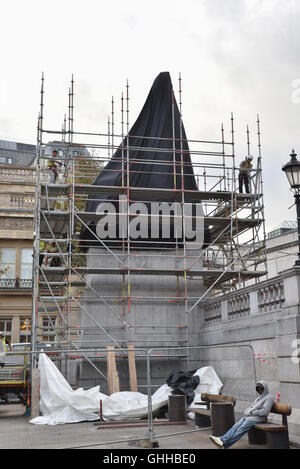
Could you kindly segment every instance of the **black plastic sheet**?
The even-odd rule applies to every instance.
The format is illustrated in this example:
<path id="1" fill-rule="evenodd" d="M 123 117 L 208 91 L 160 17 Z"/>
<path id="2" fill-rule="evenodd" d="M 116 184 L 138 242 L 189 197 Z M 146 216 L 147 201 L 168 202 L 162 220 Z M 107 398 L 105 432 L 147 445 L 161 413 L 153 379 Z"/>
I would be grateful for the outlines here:
<path id="1" fill-rule="evenodd" d="M 200 379 L 198 375 L 193 376 L 196 370 L 193 371 L 181 372 L 178 371 L 171 374 L 166 381 L 168 385 L 172 390 L 172 394 L 179 395 L 185 395 L 187 399 L 187 405 L 189 405 L 193 402 L 195 395 L 194 391 L 200 383 Z"/>
<path id="2" fill-rule="evenodd" d="M 162 72 L 156 78 L 140 114 L 130 131 L 105 167 L 95 179 L 93 184 L 100 186 L 126 186 L 144 188 L 177 189 L 197 190 L 193 169 L 184 127 L 181 120 L 179 110 L 173 92 L 170 76 L 168 72 Z M 86 207 L 86 212 L 96 212 L 101 201 L 111 201 L 119 214 L 120 206 L 115 196 L 99 194 L 95 193 L 89 196 Z M 82 247 L 101 245 L 93 235 L 96 231 L 95 222 L 89 222 L 87 227 L 82 225 L 80 240 L 91 240 L 87 243 L 81 243 Z M 160 238 L 156 239 L 149 237 L 148 241 L 153 241 L 153 245 L 145 243 L 145 247 L 155 247 L 166 246 L 165 241 L 174 242 L 174 235 L 168 240 L 164 239 L 164 243 L 159 244 Z M 138 199 L 143 202 L 152 201 L 161 201 L 160 196 L 152 197 L 145 192 Z M 120 235 L 114 240 L 106 241 L 106 244 L 116 247 L 120 247 L 118 241 Z M 130 201 L 138 201 L 131 194 Z M 182 165 L 184 169 L 183 179 L 181 173 Z M 142 247 L 144 245 L 139 242 L 136 246 Z M 136 243 L 131 243 L 132 248 Z"/>

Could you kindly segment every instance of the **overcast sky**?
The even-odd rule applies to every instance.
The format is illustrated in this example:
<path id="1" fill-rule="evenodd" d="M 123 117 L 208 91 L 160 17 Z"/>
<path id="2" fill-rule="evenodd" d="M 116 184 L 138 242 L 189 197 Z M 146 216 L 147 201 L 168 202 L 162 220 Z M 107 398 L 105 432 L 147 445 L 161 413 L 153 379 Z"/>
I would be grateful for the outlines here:
<path id="1" fill-rule="evenodd" d="M 220 139 L 220 125 L 224 122 L 226 137 L 230 139 L 230 113 L 234 112 L 236 131 L 236 153 L 238 161 L 247 153 L 246 124 L 251 130 L 251 152 L 257 157 L 256 115 L 260 114 L 264 181 L 266 226 L 268 231 L 285 220 L 296 219 L 295 208 L 289 209 L 294 200 L 281 166 L 288 161 L 292 146 L 300 153 L 300 0 L 150 0 L 83 0 L 1 0 L 1 15 L 0 138 L 35 143 L 41 72 L 45 73 L 45 123 L 48 128 L 60 128 L 67 109 L 69 81 L 73 72 L 75 81 L 75 130 L 106 132 L 106 122 L 111 109 L 111 95 L 116 99 L 116 131 L 120 129 L 119 99 L 128 78 L 130 86 L 130 125 L 134 121 L 142 107 L 155 77 L 162 71 L 169 71 L 176 91 L 178 87 L 178 73 L 182 75 L 183 121 L 189 139 Z"/>

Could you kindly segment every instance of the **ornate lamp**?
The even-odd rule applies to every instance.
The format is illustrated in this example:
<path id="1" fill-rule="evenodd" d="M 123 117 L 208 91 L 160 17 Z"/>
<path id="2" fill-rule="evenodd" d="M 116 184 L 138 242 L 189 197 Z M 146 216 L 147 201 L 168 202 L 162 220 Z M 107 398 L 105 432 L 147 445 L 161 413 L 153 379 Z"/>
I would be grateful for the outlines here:
<path id="1" fill-rule="evenodd" d="M 300 266 L 300 162 L 296 159 L 297 155 L 293 149 L 290 155 L 291 157 L 290 161 L 283 166 L 282 169 L 286 174 L 288 180 L 292 190 L 294 191 L 294 194 L 297 212 L 298 236 L 298 245 L 299 247 L 298 258 L 295 263 L 296 266 Z"/>

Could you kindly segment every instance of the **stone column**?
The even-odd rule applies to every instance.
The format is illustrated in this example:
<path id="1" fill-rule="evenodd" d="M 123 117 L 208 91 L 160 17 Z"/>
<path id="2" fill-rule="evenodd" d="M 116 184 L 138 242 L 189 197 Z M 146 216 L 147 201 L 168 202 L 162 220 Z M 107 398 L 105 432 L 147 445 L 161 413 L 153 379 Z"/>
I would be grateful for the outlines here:
<path id="1" fill-rule="evenodd" d="M 20 341 L 20 316 L 14 316 L 12 320 L 12 332 L 11 341 L 12 343 L 16 343 Z"/>
<path id="2" fill-rule="evenodd" d="M 227 321 L 228 317 L 227 313 L 228 313 L 227 307 L 228 305 L 227 300 L 221 302 L 221 310 L 222 318 L 222 322 Z"/>
<path id="3" fill-rule="evenodd" d="M 258 312 L 258 290 L 254 290 L 256 291 L 251 291 L 249 292 L 250 308 L 250 314 L 257 314 Z"/>

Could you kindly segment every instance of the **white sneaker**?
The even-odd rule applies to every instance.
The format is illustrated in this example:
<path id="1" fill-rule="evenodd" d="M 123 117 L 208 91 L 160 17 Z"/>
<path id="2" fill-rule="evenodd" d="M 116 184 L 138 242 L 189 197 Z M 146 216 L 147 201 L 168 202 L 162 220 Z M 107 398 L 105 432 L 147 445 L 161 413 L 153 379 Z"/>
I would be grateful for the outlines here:
<path id="1" fill-rule="evenodd" d="M 222 441 L 219 437 L 212 436 L 210 435 L 209 437 L 212 442 L 217 446 L 222 449 L 224 449 L 224 445 Z"/>

